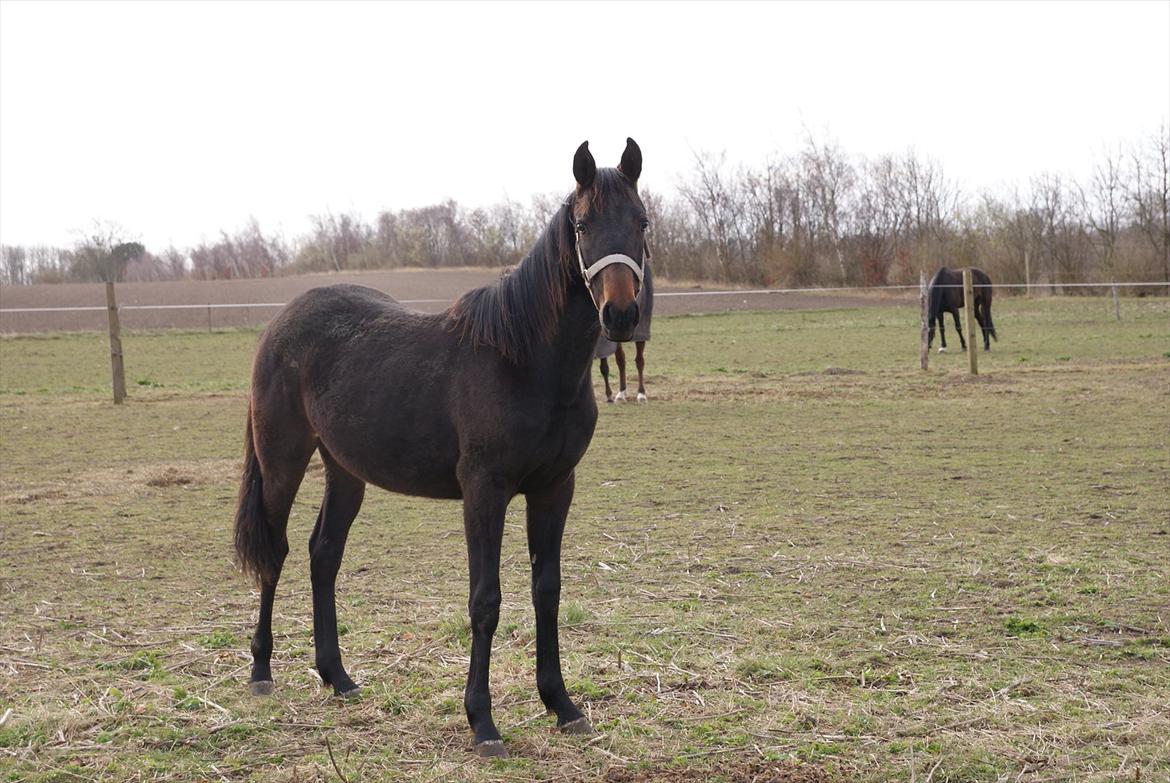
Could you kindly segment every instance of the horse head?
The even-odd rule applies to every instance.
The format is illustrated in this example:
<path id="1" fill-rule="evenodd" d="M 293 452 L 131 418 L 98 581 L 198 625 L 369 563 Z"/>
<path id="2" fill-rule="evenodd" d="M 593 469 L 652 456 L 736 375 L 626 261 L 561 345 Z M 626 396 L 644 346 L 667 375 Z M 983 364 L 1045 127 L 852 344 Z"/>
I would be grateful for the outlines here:
<path id="1" fill-rule="evenodd" d="M 574 156 L 573 169 L 577 185 L 572 197 L 571 214 L 579 271 L 598 311 L 598 317 L 605 337 L 615 342 L 629 341 L 639 321 L 638 297 L 644 278 L 645 263 L 649 256 L 646 234 L 649 227 L 647 212 L 637 192 L 637 183 L 642 167 L 641 151 L 632 138 L 628 140 L 618 168 L 598 169 L 585 141 Z"/>

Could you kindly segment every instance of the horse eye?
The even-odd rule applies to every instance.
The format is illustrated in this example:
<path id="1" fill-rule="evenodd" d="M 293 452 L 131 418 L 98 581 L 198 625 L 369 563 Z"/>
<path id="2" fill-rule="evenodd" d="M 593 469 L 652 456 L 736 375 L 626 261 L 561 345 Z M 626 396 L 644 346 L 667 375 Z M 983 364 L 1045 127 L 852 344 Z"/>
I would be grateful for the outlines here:
<path id="1" fill-rule="evenodd" d="M 585 223 L 582 221 L 577 221 L 575 224 L 575 230 L 579 233 L 584 233 L 586 229 Z"/>
<path id="2" fill-rule="evenodd" d="M 648 219 L 641 219 L 641 227 L 642 231 L 646 231 L 649 229 L 650 223 Z"/>

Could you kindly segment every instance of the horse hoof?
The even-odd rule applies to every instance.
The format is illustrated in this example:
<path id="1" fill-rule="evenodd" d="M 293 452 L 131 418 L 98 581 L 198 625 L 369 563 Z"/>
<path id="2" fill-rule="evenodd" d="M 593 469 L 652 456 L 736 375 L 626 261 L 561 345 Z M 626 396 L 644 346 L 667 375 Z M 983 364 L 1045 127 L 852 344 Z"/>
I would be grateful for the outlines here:
<path id="1" fill-rule="evenodd" d="M 945 347 L 941 347 L 938 349 L 938 353 L 942 354 L 947 352 L 947 350 Z"/>
<path id="2" fill-rule="evenodd" d="M 624 390 L 619 392 L 616 396 L 616 401 L 625 402 L 627 399 L 626 393 Z"/>
<path id="3" fill-rule="evenodd" d="M 558 727 L 561 734 L 581 735 L 594 735 L 596 732 L 586 717 L 581 717 Z"/>
<path id="4" fill-rule="evenodd" d="M 613 404 L 615 400 L 611 397 L 607 397 L 606 399 L 606 403 L 609 404 Z"/>
<path id="5" fill-rule="evenodd" d="M 637 395 L 637 402 L 644 403 L 648 401 L 647 394 L 640 392 Z"/>
<path id="6" fill-rule="evenodd" d="M 249 688 L 251 696 L 267 696 L 272 694 L 274 690 L 274 682 L 270 680 L 262 680 L 258 681 L 253 681 L 249 683 Z"/>
<path id="7" fill-rule="evenodd" d="M 482 758 L 507 758 L 508 754 L 505 746 L 502 740 L 488 740 L 475 744 L 475 750 L 477 755 Z"/>
<path id="8" fill-rule="evenodd" d="M 362 694 L 362 687 L 355 685 L 351 688 L 344 691 L 335 692 L 335 694 L 339 699 L 350 700 L 360 698 Z"/>

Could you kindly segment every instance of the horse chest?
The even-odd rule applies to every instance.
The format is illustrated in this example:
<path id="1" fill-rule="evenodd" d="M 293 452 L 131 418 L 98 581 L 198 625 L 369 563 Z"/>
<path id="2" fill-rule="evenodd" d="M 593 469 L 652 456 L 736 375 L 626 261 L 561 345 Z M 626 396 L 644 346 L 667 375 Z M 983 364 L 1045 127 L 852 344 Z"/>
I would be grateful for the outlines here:
<path id="1" fill-rule="evenodd" d="M 597 414 L 595 405 L 591 410 L 581 404 L 558 409 L 550 415 L 542 435 L 533 441 L 533 447 L 527 464 L 533 475 L 558 477 L 571 470 L 577 465 L 587 450 L 595 427 Z"/>

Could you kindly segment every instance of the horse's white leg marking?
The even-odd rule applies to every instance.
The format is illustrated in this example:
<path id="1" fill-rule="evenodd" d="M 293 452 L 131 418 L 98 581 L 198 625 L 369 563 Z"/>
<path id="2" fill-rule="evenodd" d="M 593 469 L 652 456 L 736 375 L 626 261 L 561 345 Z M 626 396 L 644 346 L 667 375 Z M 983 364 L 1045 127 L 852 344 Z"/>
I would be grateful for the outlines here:
<path id="1" fill-rule="evenodd" d="M 641 403 L 645 403 L 648 399 L 646 394 L 642 392 L 638 392 L 637 397 L 637 402 Z"/>
<path id="2" fill-rule="evenodd" d="M 620 390 L 615 397 L 616 401 L 625 402 L 627 399 L 626 390 Z"/>
<path id="3" fill-rule="evenodd" d="M 944 353 L 948 350 L 944 347 L 939 346 L 938 353 Z"/>

